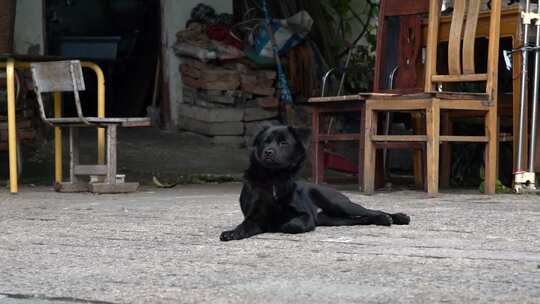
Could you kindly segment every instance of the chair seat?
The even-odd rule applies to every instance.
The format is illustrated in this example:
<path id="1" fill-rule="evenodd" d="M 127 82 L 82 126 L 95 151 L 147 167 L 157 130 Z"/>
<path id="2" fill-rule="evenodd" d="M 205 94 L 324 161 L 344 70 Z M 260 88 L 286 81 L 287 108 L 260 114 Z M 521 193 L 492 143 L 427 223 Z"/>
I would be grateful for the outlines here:
<path id="1" fill-rule="evenodd" d="M 81 119 L 77 117 L 71 117 L 67 118 L 50 118 L 46 120 L 54 126 L 61 127 L 104 127 L 108 125 L 118 125 L 124 127 L 147 127 L 151 126 L 151 119 L 146 117 L 134 118 L 110 118 L 88 117 L 85 118 L 89 125 L 87 124 Z"/>

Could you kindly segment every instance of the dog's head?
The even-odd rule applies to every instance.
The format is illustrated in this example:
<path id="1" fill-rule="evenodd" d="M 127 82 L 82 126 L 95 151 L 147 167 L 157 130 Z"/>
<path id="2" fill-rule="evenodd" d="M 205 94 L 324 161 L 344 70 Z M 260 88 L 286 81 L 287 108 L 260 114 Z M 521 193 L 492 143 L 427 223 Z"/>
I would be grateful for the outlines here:
<path id="1" fill-rule="evenodd" d="M 267 169 L 273 170 L 292 169 L 299 169 L 306 157 L 307 144 L 309 140 L 309 130 L 303 129 L 296 129 L 292 127 L 281 125 L 265 125 L 261 129 L 254 138 L 252 145 L 252 155 L 251 159 L 256 162 L 261 166 Z"/>

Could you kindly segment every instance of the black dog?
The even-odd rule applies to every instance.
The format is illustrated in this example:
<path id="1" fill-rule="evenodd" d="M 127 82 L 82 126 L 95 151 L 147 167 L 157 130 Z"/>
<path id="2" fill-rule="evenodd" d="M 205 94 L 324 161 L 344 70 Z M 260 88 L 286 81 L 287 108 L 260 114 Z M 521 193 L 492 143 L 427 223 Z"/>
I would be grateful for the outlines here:
<path id="1" fill-rule="evenodd" d="M 306 147 L 302 140 L 301 131 L 285 126 L 265 126 L 254 138 L 250 160 L 250 166 L 245 173 L 245 180 L 240 197 L 241 209 L 244 215 L 244 221 L 233 230 L 223 232 L 219 238 L 223 241 L 238 240 L 250 237 L 257 234 L 268 232 L 301 233 L 311 231 L 317 226 L 379 225 L 390 226 L 391 224 L 408 225 L 411 219 L 403 213 L 391 214 L 380 211 L 367 209 L 350 201 L 347 197 L 333 189 L 312 184 L 295 182 L 294 178 L 306 157 Z"/>

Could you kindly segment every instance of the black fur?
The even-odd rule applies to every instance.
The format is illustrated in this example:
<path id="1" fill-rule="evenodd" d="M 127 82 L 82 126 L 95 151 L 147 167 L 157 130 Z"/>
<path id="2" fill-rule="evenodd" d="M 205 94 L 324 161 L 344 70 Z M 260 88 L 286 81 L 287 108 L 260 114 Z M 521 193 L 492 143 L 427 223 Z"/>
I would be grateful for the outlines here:
<path id="1" fill-rule="evenodd" d="M 392 224 L 405 225 L 409 224 L 410 220 L 409 216 L 401 213 L 393 214 L 367 209 L 350 201 L 346 196 L 331 188 L 307 183 L 296 182 L 294 178 L 301 168 L 306 156 L 306 146 L 304 142 L 308 138 L 299 130 L 285 126 L 266 126 L 254 137 L 250 159 L 250 165 L 245 174 L 245 180 L 240 197 L 240 204 L 245 220 L 233 230 L 223 232 L 219 238 L 223 241 L 238 240 L 250 237 L 254 235 L 266 232 L 301 233 L 314 230 L 316 226 L 337 226 L 368 225 L 372 224 L 388 226 Z"/>

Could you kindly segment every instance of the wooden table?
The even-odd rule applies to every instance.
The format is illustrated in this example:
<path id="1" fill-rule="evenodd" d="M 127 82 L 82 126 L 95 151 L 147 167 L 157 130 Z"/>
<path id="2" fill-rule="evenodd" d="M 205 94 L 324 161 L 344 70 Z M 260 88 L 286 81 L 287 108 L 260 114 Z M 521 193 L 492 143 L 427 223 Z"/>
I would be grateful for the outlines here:
<path id="1" fill-rule="evenodd" d="M 7 77 L 8 129 L 9 174 L 10 178 L 10 193 L 18 193 L 17 154 L 16 115 L 15 106 L 16 102 L 16 81 L 15 69 L 29 69 L 31 62 L 49 61 L 56 60 L 65 60 L 65 58 L 50 56 L 39 56 L 8 54 L 0 54 L 0 68 L 5 68 Z M 94 71 L 97 77 L 97 91 L 98 117 L 105 117 L 105 80 L 104 75 L 101 69 L 97 64 L 90 62 L 81 62 L 81 65 Z M 62 181 L 62 138 L 60 128 L 55 128 L 55 181 L 58 183 Z M 104 164 L 105 160 L 105 134 L 104 129 L 98 129 L 98 164 Z M 61 94 L 57 93 L 54 96 L 54 111 L 55 117 L 60 117 L 61 113 Z"/>

